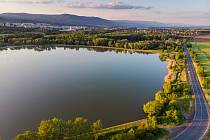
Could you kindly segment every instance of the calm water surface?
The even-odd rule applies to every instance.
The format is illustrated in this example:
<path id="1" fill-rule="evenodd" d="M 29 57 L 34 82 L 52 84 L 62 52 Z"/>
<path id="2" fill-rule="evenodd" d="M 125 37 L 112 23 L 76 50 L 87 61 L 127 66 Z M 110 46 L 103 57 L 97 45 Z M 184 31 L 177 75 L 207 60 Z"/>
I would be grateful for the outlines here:
<path id="1" fill-rule="evenodd" d="M 35 130 L 41 120 L 57 117 L 67 120 L 80 116 L 87 118 L 92 121 L 99 119 L 103 122 L 104 126 L 109 126 L 136 120 L 140 119 L 145 117 L 142 107 L 145 102 L 154 98 L 154 93 L 162 87 L 164 77 L 167 73 L 166 63 L 161 62 L 157 54 L 136 54 L 109 52 L 100 52 L 90 51 L 86 49 L 75 50 L 58 48 L 55 50 L 38 52 L 33 50 L 14 50 L 0 51 L 0 136 L 4 139 L 12 139 L 16 134 L 26 130 Z"/>

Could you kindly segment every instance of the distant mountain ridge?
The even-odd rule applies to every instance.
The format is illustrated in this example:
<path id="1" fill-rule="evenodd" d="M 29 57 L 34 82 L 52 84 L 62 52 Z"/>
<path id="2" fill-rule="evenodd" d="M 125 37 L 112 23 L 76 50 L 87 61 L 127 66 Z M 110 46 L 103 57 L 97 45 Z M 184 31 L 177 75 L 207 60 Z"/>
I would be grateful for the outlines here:
<path id="1" fill-rule="evenodd" d="M 89 17 L 73 15 L 68 14 L 54 15 L 35 14 L 19 13 L 2 13 L 4 14 L 0 14 L 0 23 L 2 19 L 2 21 L 7 22 L 28 23 L 26 22 L 33 23 L 46 23 L 54 25 L 77 25 L 94 26 L 112 26 L 114 23 L 111 21 L 96 17 Z"/>
<path id="2" fill-rule="evenodd" d="M 170 26 L 170 24 L 162 23 L 154 21 L 136 21 L 122 20 L 117 20 L 119 21 L 115 21 L 115 23 L 121 25 L 121 26 L 136 27 L 166 27 Z"/>
<path id="3" fill-rule="evenodd" d="M 68 14 L 54 15 L 38 14 L 18 13 L 2 13 L 4 14 L 0 14 L 0 22 L 4 22 L 23 23 L 45 23 L 55 25 L 64 25 L 71 26 L 69 25 L 86 26 L 118 26 L 137 27 L 168 27 L 177 26 L 173 24 L 159 23 L 161 22 L 151 21 L 138 21 L 118 20 L 109 20 L 97 17 L 94 17 L 80 16 Z"/>

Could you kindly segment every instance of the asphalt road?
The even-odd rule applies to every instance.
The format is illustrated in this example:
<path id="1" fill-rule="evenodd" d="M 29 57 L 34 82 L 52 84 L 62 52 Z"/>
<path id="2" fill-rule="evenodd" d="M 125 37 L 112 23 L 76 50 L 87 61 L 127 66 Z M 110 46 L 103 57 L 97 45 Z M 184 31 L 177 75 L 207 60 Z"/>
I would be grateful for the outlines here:
<path id="1" fill-rule="evenodd" d="M 192 60 L 190 56 L 188 51 L 185 48 L 185 52 L 187 61 L 188 70 L 192 84 L 192 88 L 195 95 L 195 112 L 194 117 L 192 121 L 186 129 L 185 129 L 179 134 L 172 139 L 174 140 L 201 140 L 207 131 L 208 129 L 209 117 L 208 110 L 208 106 L 205 99 L 203 92 L 201 87 L 196 73 L 193 65 Z"/>

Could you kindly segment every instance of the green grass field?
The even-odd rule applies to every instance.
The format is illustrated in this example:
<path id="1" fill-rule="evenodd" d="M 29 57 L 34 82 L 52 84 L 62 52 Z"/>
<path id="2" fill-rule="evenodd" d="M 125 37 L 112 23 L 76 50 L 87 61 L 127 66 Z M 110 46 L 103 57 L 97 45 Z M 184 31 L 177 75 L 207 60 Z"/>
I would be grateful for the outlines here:
<path id="1" fill-rule="evenodd" d="M 193 50 L 197 53 L 199 62 L 204 69 L 205 75 L 206 73 L 206 77 L 208 80 L 209 86 L 207 87 L 210 87 L 210 42 L 199 42 L 195 43 L 191 43 L 193 44 L 192 50 Z"/>
<path id="2" fill-rule="evenodd" d="M 12 34 L 0 34 L 0 36 L 7 36 Z"/>

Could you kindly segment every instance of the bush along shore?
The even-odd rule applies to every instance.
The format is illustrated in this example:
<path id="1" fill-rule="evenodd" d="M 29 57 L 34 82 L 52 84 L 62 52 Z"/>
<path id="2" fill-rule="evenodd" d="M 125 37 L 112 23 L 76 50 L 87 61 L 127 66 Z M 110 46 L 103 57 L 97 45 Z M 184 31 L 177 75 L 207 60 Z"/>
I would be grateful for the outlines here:
<path id="1" fill-rule="evenodd" d="M 162 89 L 155 94 L 155 100 L 151 101 L 144 105 L 144 112 L 148 115 L 147 118 L 149 120 L 156 120 L 157 123 L 161 125 L 177 125 L 182 124 L 185 119 L 184 113 L 185 115 L 185 113 L 190 111 L 190 107 L 191 97 L 189 94 L 188 90 L 188 86 L 186 80 L 185 67 L 185 56 L 182 49 L 181 48 L 178 52 L 174 52 L 172 53 L 166 52 L 166 51 L 161 54 L 160 55 L 160 59 L 164 61 L 168 61 L 168 68 L 169 72 L 165 79 L 165 82 Z"/>

